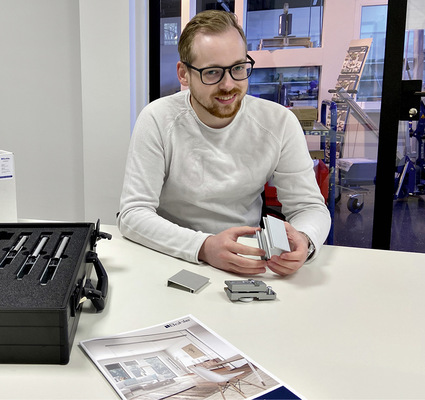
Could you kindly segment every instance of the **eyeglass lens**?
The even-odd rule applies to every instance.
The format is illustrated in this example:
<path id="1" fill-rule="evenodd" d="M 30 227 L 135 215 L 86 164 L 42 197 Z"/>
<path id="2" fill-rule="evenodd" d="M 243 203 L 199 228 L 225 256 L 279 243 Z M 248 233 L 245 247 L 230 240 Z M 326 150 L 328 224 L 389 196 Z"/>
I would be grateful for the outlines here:
<path id="1" fill-rule="evenodd" d="M 246 62 L 235 65 L 230 68 L 217 67 L 207 68 L 203 70 L 201 75 L 202 81 L 206 84 L 214 84 L 219 82 L 223 77 L 227 68 L 229 70 L 231 77 L 235 80 L 242 80 L 247 79 L 251 75 L 252 69 L 252 65 L 250 62 Z"/>

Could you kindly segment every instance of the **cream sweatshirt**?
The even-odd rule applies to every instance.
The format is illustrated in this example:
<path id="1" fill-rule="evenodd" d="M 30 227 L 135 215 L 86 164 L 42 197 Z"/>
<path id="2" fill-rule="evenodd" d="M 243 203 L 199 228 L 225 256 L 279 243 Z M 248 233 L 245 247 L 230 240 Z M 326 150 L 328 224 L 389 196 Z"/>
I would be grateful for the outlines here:
<path id="1" fill-rule="evenodd" d="M 231 124 L 221 129 L 210 128 L 200 121 L 190 104 L 190 91 L 186 90 L 154 101 L 143 109 L 137 120 L 130 143 L 117 223 L 122 234 L 131 240 L 164 253 L 192 262 L 198 262 L 198 252 L 206 237 L 234 226 L 259 226 L 261 214 L 261 193 L 266 182 L 272 179 L 282 206 L 282 212 L 295 228 L 306 233 L 315 244 L 317 254 L 328 233 L 330 225 L 330 216 L 316 182 L 313 166 L 301 126 L 293 113 L 279 104 L 247 95 L 243 100 L 241 108 Z"/>

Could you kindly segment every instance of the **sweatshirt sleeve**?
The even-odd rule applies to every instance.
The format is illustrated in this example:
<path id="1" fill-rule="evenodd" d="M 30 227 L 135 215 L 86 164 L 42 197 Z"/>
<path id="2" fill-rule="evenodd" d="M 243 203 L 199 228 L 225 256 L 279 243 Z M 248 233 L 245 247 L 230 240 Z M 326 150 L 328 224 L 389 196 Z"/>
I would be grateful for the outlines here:
<path id="1" fill-rule="evenodd" d="M 282 205 L 282 211 L 289 223 L 299 231 L 305 232 L 312 240 L 316 248 L 316 255 L 328 236 L 331 221 L 329 212 L 318 187 L 313 167 L 314 165 L 309 153 L 303 131 L 297 119 L 292 113 L 288 112 L 285 122 L 281 128 L 286 130 L 281 147 L 281 156 L 273 177 L 273 182 L 277 190 L 278 198 Z"/>
<path id="2" fill-rule="evenodd" d="M 120 203 L 120 210 L 117 220 L 118 228 L 123 235 L 129 239 L 153 249 L 190 262 L 197 263 L 199 249 L 209 234 L 182 227 L 158 215 L 157 211 L 161 191 L 166 175 L 166 165 L 164 143 L 158 125 L 149 112 L 150 107 L 146 107 L 141 113 L 135 126 L 130 143 Z"/>

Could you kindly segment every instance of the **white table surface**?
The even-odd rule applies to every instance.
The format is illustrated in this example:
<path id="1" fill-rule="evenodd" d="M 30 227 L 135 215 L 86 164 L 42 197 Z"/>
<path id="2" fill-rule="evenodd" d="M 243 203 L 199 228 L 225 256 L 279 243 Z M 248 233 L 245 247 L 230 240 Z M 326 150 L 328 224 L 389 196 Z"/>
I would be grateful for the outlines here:
<path id="1" fill-rule="evenodd" d="M 193 315 L 252 359 L 308 399 L 425 399 L 425 254 L 386 251 L 330 246 L 325 246 L 315 261 L 299 270 L 295 275 L 283 278 L 269 272 L 255 278 L 263 280 L 277 292 L 276 301 L 230 302 L 223 289 L 225 280 L 242 278 L 213 268 L 207 265 L 194 265 L 153 251 L 122 238 L 116 227 L 105 225 L 100 229 L 113 235 L 112 241 L 103 240 L 98 243 L 97 252 L 108 273 L 110 287 L 106 309 L 100 314 L 92 313 L 90 307 L 85 306 L 80 319 L 69 365 L 0 365 L 0 399 L 118 399 L 115 391 L 78 346 L 79 341 L 151 326 L 189 314 Z M 167 286 L 167 279 L 184 268 L 208 277 L 211 283 L 198 293 L 194 294 Z"/>

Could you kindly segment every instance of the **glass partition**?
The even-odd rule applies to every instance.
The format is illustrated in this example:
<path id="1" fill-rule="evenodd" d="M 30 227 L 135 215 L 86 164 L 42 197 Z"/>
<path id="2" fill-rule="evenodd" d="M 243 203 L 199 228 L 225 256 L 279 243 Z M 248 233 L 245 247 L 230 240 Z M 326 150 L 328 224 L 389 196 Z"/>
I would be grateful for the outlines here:
<path id="1" fill-rule="evenodd" d="M 391 242 L 390 249 L 395 250 L 419 252 L 425 252 L 425 236 L 424 232 L 425 222 L 425 98 L 424 72 L 425 68 L 424 57 L 425 52 L 424 39 L 424 29 L 407 29 L 405 35 L 403 58 L 403 66 L 402 87 L 411 87 L 416 94 L 407 101 L 406 107 L 413 111 L 411 116 L 405 115 L 400 118 L 396 153 L 393 213 L 391 232 Z M 421 25 L 425 29 L 425 19 Z"/>
<path id="2" fill-rule="evenodd" d="M 318 91 L 320 67 L 278 67 L 276 68 L 254 68 L 250 81 L 248 93 L 254 96 L 267 99 L 281 104 L 285 106 L 309 106 L 318 107 Z"/>
<path id="3" fill-rule="evenodd" d="M 160 95 L 161 97 L 175 93 L 180 90 L 180 84 L 177 77 L 176 69 L 176 65 L 179 59 L 177 47 L 181 29 L 181 0 L 161 0 L 160 3 L 160 60 Z"/>
<path id="4" fill-rule="evenodd" d="M 281 0 L 258 1 L 254 0 L 247 0 L 246 33 L 249 50 L 263 50 L 282 49 L 292 47 L 299 47 L 303 48 L 316 47 L 321 47 L 322 35 L 323 0 L 290 0 L 285 2 Z"/>
<path id="5" fill-rule="evenodd" d="M 387 5 L 375 5 L 373 6 L 362 6 L 361 16 L 360 39 L 372 38 L 372 42 L 359 85 L 357 97 L 357 101 L 381 101 L 383 70 L 385 50 L 385 45 L 387 18 Z"/>
<path id="6" fill-rule="evenodd" d="M 221 10 L 234 13 L 234 1 L 226 0 L 196 0 L 196 13 L 203 11 L 212 9 Z"/>

